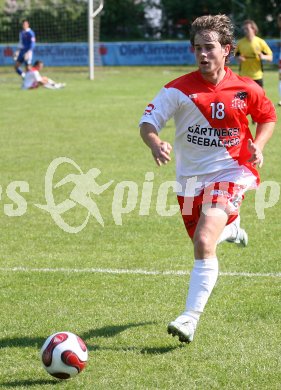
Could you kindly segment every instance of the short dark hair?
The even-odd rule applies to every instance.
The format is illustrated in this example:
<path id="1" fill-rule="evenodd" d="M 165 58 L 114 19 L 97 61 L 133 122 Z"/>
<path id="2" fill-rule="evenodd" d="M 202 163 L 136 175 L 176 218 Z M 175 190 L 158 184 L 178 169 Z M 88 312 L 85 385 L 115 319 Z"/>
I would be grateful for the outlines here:
<path id="1" fill-rule="evenodd" d="M 36 67 L 41 64 L 43 64 L 43 61 L 39 60 L 38 60 L 34 62 L 33 66 Z"/>
<path id="2" fill-rule="evenodd" d="M 217 32 L 218 36 L 219 43 L 223 46 L 230 44 L 230 52 L 227 57 L 227 61 L 229 57 L 233 52 L 235 47 L 234 32 L 234 26 L 231 21 L 229 17 L 225 15 L 217 14 L 219 15 L 206 15 L 199 17 L 195 19 L 191 26 L 190 39 L 192 46 L 194 46 L 195 35 L 208 31 Z"/>

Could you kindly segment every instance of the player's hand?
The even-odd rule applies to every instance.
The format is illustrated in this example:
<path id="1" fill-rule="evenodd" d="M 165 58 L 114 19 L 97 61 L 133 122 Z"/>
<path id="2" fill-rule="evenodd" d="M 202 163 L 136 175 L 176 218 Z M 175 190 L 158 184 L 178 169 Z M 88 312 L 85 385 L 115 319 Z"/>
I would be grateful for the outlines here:
<path id="1" fill-rule="evenodd" d="M 246 58 L 244 56 L 240 55 L 238 58 L 240 62 L 242 62 L 246 61 Z"/>
<path id="2" fill-rule="evenodd" d="M 172 147 L 168 142 L 162 141 L 160 143 L 154 146 L 151 150 L 152 150 L 152 154 L 158 166 L 161 166 L 162 164 L 166 164 L 171 160 L 170 153 L 172 151 Z"/>
<path id="3" fill-rule="evenodd" d="M 258 146 L 250 139 L 248 141 L 248 149 L 251 154 L 251 158 L 248 161 L 252 163 L 253 166 L 257 166 L 256 165 L 260 168 L 262 167 L 263 163 L 263 156 L 262 152 Z"/>
<path id="4" fill-rule="evenodd" d="M 259 56 L 260 60 L 263 60 L 267 58 L 267 56 L 262 53 L 260 53 Z"/>
<path id="5" fill-rule="evenodd" d="M 17 61 L 20 51 L 21 50 L 17 50 L 13 53 L 13 57 L 14 61 Z"/>

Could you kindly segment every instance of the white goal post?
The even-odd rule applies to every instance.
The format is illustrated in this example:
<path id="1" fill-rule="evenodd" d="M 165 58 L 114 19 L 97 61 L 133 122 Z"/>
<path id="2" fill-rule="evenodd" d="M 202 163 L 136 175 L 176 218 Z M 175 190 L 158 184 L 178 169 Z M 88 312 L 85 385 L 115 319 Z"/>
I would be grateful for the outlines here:
<path id="1" fill-rule="evenodd" d="M 99 0 L 99 4 L 97 8 L 94 10 L 94 0 L 88 0 L 88 40 L 89 62 L 89 76 L 90 80 L 94 80 L 94 18 L 102 11 L 104 4 L 104 0 Z"/>

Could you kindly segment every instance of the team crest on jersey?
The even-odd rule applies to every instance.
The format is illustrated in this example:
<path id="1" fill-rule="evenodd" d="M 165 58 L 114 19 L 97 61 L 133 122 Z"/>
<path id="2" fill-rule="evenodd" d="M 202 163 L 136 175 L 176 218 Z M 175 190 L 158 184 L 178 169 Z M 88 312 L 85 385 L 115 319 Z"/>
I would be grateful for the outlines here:
<path id="1" fill-rule="evenodd" d="M 235 94 L 234 98 L 231 103 L 231 108 L 236 109 L 242 109 L 246 107 L 246 105 L 245 100 L 248 94 L 244 91 L 240 91 Z"/>
<path id="2" fill-rule="evenodd" d="M 245 100 L 248 94 L 246 94 L 248 93 L 244 91 L 240 91 L 236 93 L 234 97 L 242 100 Z"/>

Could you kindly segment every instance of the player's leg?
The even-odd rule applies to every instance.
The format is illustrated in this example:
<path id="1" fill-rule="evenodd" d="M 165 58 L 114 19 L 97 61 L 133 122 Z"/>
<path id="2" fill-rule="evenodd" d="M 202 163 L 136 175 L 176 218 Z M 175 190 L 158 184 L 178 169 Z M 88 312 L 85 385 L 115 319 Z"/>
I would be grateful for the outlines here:
<path id="1" fill-rule="evenodd" d="M 243 246 L 247 246 L 248 242 L 248 237 L 247 233 L 244 229 L 240 227 L 240 219 L 239 210 L 242 202 L 244 198 L 244 194 L 247 188 L 246 186 L 242 186 L 231 183 L 223 183 L 224 189 L 228 192 L 230 196 L 227 202 L 227 207 L 229 211 L 229 216 L 227 224 L 224 229 L 218 240 L 217 244 L 226 241 L 232 243 L 240 244 Z"/>
<path id="2" fill-rule="evenodd" d="M 56 83 L 51 79 L 46 76 L 42 76 L 41 79 L 42 84 L 45 88 L 52 89 L 56 89 L 55 85 Z"/>
<path id="3" fill-rule="evenodd" d="M 32 50 L 28 50 L 28 51 L 24 53 L 24 57 L 25 71 L 27 72 L 31 70 L 32 66 L 33 55 L 33 51 Z"/>
<path id="4" fill-rule="evenodd" d="M 19 53 L 15 63 L 15 70 L 17 74 L 23 77 L 24 77 L 25 74 L 21 68 L 21 66 L 24 62 L 24 54 L 22 50 Z"/>
<path id="5" fill-rule="evenodd" d="M 16 61 L 14 66 L 16 73 L 18 73 L 21 77 L 22 71 L 20 68 L 21 63 L 18 61 Z"/>
<path id="6" fill-rule="evenodd" d="M 248 243 L 248 237 L 247 233 L 244 229 L 240 227 L 240 215 L 238 215 L 234 221 L 227 225 L 225 227 L 223 231 L 218 240 L 217 244 L 219 244 L 225 241 L 231 243 L 233 243 L 241 245 L 245 247 Z"/>
<path id="7" fill-rule="evenodd" d="M 202 194 L 194 198 L 191 204 L 190 198 L 178 197 L 183 219 L 189 236 L 193 239 L 195 260 L 193 269 L 191 274 L 185 312 L 168 325 L 168 332 L 179 336 L 180 341 L 187 342 L 192 341 L 196 326 L 216 282 L 218 274 L 218 261 L 216 255 L 216 245 L 224 230 L 226 225 L 234 221 L 239 213 L 239 209 L 247 187 L 238 185 L 230 182 L 212 183 L 209 187 L 205 188 Z"/>
<path id="8" fill-rule="evenodd" d="M 15 66 L 15 70 L 18 75 L 21 76 L 24 74 L 23 70 L 21 69 L 21 65 L 22 63 L 18 61 L 16 61 Z"/>
<path id="9" fill-rule="evenodd" d="M 212 291 L 216 283 L 218 275 L 218 261 L 216 255 L 216 243 L 227 222 L 228 216 L 225 210 L 218 205 L 208 204 L 204 204 L 193 238 L 194 248 L 194 258 L 195 256 L 194 266 L 190 276 L 189 288 L 186 303 L 186 308 L 183 313 L 168 325 L 168 332 L 174 336 L 178 336 L 180 341 L 185 342 L 192 342 L 197 324 Z"/>
<path id="10" fill-rule="evenodd" d="M 64 83 L 57 83 L 53 80 L 49 78 L 46 77 L 45 80 L 46 78 L 46 83 L 44 83 L 44 87 L 50 89 L 59 89 L 64 88 L 66 84 Z"/>

